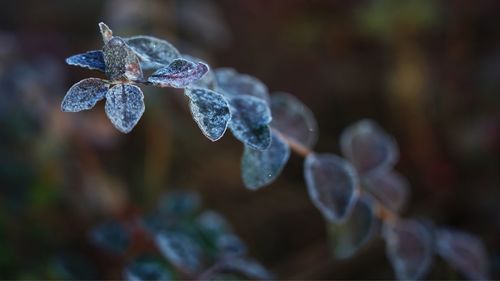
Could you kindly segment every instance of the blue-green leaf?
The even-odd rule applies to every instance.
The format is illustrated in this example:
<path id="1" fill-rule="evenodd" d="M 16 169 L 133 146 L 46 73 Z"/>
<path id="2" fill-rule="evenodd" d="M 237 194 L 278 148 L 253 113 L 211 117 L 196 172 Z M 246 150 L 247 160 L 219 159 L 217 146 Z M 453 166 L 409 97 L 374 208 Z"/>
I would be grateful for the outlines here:
<path id="1" fill-rule="evenodd" d="M 316 154 L 312 153 L 307 156 L 304 166 L 304 174 L 310 198 L 317 208 L 322 212 L 323 216 L 331 222 L 341 222 L 346 219 L 352 210 L 358 197 L 357 189 L 359 180 L 354 168 L 349 162 L 333 154 Z"/>
<path id="2" fill-rule="evenodd" d="M 113 37 L 103 46 L 103 55 L 106 67 L 106 74 L 111 81 L 123 81 L 121 82 L 142 80 L 143 76 L 142 69 L 140 65 L 139 59 L 135 53 L 128 46 L 122 38 L 117 37 Z"/>
<path id="3" fill-rule="evenodd" d="M 231 115 L 228 103 L 222 95 L 208 89 L 198 88 L 189 88 L 184 92 L 190 99 L 190 107 L 193 118 L 206 137 L 215 142 L 223 136 L 228 126 L 229 120 L 231 119 Z"/>
<path id="4" fill-rule="evenodd" d="M 273 119 L 271 125 L 271 126 L 290 139 L 302 145 L 310 148 L 314 146 L 318 138 L 318 128 L 316 120 L 311 110 L 295 97 L 287 93 L 281 92 L 271 94 L 271 110 Z"/>
<path id="5" fill-rule="evenodd" d="M 139 121 L 145 109 L 143 93 L 139 87 L 129 84 L 119 84 L 114 86 L 107 92 L 106 97 L 105 111 L 109 119 L 118 130 L 124 133 L 129 133 Z"/>
<path id="6" fill-rule="evenodd" d="M 155 86 L 164 87 L 184 88 L 187 86 L 203 77 L 207 73 L 209 69 L 208 65 L 201 62 L 193 62 L 183 59 L 176 59 L 166 67 L 156 70 L 147 80 Z"/>
<path id="7" fill-rule="evenodd" d="M 253 149 L 264 150 L 270 146 L 271 142 L 271 136 L 269 124 L 272 119 L 270 110 L 267 104 L 262 99 L 249 96 L 237 96 L 229 98 L 229 102 L 231 114 L 231 120 L 229 124 L 229 127 L 236 138 Z"/>
<path id="8" fill-rule="evenodd" d="M 152 280 L 150 281 L 159 280 L 173 280 L 174 277 L 172 273 L 163 263 L 156 259 L 149 257 L 140 257 L 133 260 L 132 263 L 127 266 L 124 271 L 124 279 L 130 281 L 145 281 Z"/>
<path id="9" fill-rule="evenodd" d="M 230 68 L 220 68 L 215 70 L 215 74 L 219 91 L 225 95 L 232 97 L 236 96 L 247 95 L 262 99 L 269 104 L 269 95 L 268 90 L 264 83 L 252 76 L 238 73 L 234 69 Z"/>
<path id="10" fill-rule="evenodd" d="M 123 254 L 129 246 L 130 240 L 130 234 L 126 228 L 122 225 L 116 222 L 108 222 L 99 225 L 91 230 L 90 235 L 91 242 L 101 249 L 108 251 L 114 254 Z"/>
<path id="11" fill-rule="evenodd" d="M 66 59 L 66 63 L 69 65 L 77 66 L 93 70 L 97 70 L 105 72 L 105 64 L 103 54 L 99 49 L 95 51 L 91 51 L 84 53 L 71 56 Z"/>
<path id="12" fill-rule="evenodd" d="M 192 274 L 199 273 L 202 268 L 202 251 L 194 239 L 188 235 L 181 232 L 172 232 L 166 232 L 156 235 L 155 241 L 158 247 L 167 260 L 183 271 Z"/>
<path id="13" fill-rule="evenodd" d="M 149 36 L 140 35 L 140 36 L 125 38 L 126 42 L 135 53 L 139 56 L 141 60 L 141 64 L 144 69 L 155 69 L 167 66 L 175 60 L 181 57 L 180 53 L 173 45 L 168 42 L 164 40 Z"/>
<path id="14" fill-rule="evenodd" d="M 378 225 L 378 221 L 375 215 L 373 203 L 371 199 L 363 195 L 356 203 L 351 213 L 343 223 L 329 223 L 328 226 L 330 241 L 335 257 L 339 259 L 345 259 L 352 256 L 366 243 L 372 238 Z"/>
<path id="15" fill-rule="evenodd" d="M 453 267 L 465 276 L 468 280 L 485 280 L 489 279 L 489 261 L 486 249 L 482 241 L 477 236 L 461 231 L 442 228 L 436 231 L 436 245 L 437 253 Z"/>
<path id="16" fill-rule="evenodd" d="M 387 222 L 384 225 L 383 236 L 386 242 L 386 249 L 388 258 L 392 265 L 396 275 L 399 280 L 418 280 L 426 277 L 431 265 L 433 257 L 433 244 L 432 235 L 427 227 L 423 224 L 414 220 L 407 219 Z"/>
<path id="17" fill-rule="evenodd" d="M 68 91 L 62 102 L 61 106 L 61 110 L 65 112 L 77 112 L 90 109 L 94 107 L 96 103 L 104 98 L 110 86 L 107 81 L 101 79 L 95 78 L 89 78 L 80 81 L 72 86 Z"/>
<path id="18" fill-rule="evenodd" d="M 340 142 L 343 155 L 350 160 L 362 177 L 369 177 L 384 174 L 391 170 L 398 159 L 398 146 L 394 139 L 378 126 L 374 121 L 366 119 L 358 122 L 345 129 L 342 133 Z"/>
<path id="19" fill-rule="evenodd" d="M 279 134 L 273 132 L 272 137 L 271 144 L 267 150 L 257 150 L 245 145 L 243 156 L 241 162 L 241 172 L 243 181 L 246 187 L 252 190 L 254 190 L 270 184 L 278 177 L 288 160 L 290 155 L 290 149 L 288 145 Z"/>

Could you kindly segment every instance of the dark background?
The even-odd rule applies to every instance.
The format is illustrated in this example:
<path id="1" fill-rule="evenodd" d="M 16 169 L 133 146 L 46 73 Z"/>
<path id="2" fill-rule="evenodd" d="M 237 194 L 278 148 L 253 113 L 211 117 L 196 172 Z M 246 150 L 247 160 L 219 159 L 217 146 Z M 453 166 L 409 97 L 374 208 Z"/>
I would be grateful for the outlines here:
<path id="1" fill-rule="evenodd" d="M 167 39 L 184 52 L 206 59 L 213 68 L 228 66 L 260 78 L 272 91 L 288 91 L 310 107 L 317 117 L 320 133 L 316 151 L 339 153 L 339 136 L 343 128 L 362 118 L 372 118 L 397 139 L 401 150 L 397 169 L 410 180 L 412 196 L 403 216 L 429 218 L 437 224 L 457 227 L 483 238 L 491 259 L 492 276 L 500 279 L 500 16 L 500 2 L 491 0 L 469 1 L 394 0 L 366 1 L 261 0 L 187 1 L 133 0 L 85 1 L 31 1 L 2 1 L 0 12 L 0 279 L 47 279 L 53 258 L 69 253 L 77 253 L 95 261 L 99 278 L 121 278 L 121 265 L 88 245 L 87 232 L 95 224 L 108 218 L 123 218 L 153 209 L 159 195 L 174 188 L 183 188 L 200 192 L 205 206 L 219 211 L 225 215 L 248 245 L 252 255 L 283 279 L 394 279 L 381 239 L 375 239 L 352 259 L 337 262 L 330 257 L 324 220 L 308 198 L 302 174 L 302 158 L 293 155 L 281 177 L 273 184 L 256 192 L 247 191 L 241 182 L 239 167 L 242 145 L 228 134 L 220 142 L 212 143 L 203 136 L 190 116 L 186 102 L 178 90 L 145 88 L 146 112 L 134 131 L 127 135 L 120 134 L 105 117 L 102 103 L 91 111 L 74 114 L 60 112 L 60 103 L 70 85 L 84 78 L 99 77 L 103 74 L 64 65 L 64 58 L 73 54 L 100 48 L 102 43 L 96 23 L 103 20 L 119 35 L 147 34 Z M 437 258 L 430 278 L 462 278 Z"/>

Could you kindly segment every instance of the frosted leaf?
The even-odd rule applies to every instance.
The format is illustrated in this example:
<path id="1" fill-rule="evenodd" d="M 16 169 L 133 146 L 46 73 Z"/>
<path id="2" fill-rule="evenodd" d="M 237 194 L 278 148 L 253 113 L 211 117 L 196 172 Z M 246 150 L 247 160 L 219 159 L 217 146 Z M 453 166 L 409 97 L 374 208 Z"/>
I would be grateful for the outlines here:
<path id="1" fill-rule="evenodd" d="M 153 85 L 161 87 L 165 87 L 184 88 L 189 85 L 193 82 L 198 80 L 206 74 L 209 70 L 208 65 L 200 62 L 192 62 L 187 60 L 181 59 L 176 59 L 170 64 L 166 67 L 157 70 L 148 78 L 148 82 L 152 83 Z"/>
<path id="2" fill-rule="evenodd" d="M 166 232 L 157 235 L 155 238 L 155 242 L 163 256 L 170 262 L 177 267 L 190 274 L 198 273 L 202 268 L 202 250 L 191 237 L 186 234 L 179 232 Z"/>
<path id="3" fill-rule="evenodd" d="M 259 280 L 271 280 L 275 277 L 265 268 L 257 261 L 251 258 L 242 257 L 240 258 L 232 258 L 225 261 L 223 268 L 230 270 L 232 272 L 237 272 L 245 276 L 250 279 Z"/>
<path id="4" fill-rule="evenodd" d="M 395 212 L 401 211 L 409 199 L 410 191 L 408 180 L 398 173 L 394 171 L 390 171 L 384 174 L 374 176 L 369 178 L 364 181 L 363 187 L 382 203 L 386 207 Z"/>
<path id="5" fill-rule="evenodd" d="M 304 165 L 304 174 L 310 198 L 316 207 L 322 212 L 323 216 L 331 222 L 342 222 L 351 212 L 358 197 L 357 186 L 358 188 L 358 178 L 353 166 L 347 161 L 333 154 L 312 154 L 307 155 Z"/>
<path id="6" fill-rule="evenodd" d="M 427 227 L 421 223 L 413 220 L 401 220 L 394 222 L 384 224 L 383 235 L 386 242 L 386 250 L 388 258 L 391 263 L 396 275 L 399 280 L 417 280 L 425 278 L 430 268 L 433 257 L 433 245 L 432 236 Z"/>
<path id="7" fill-rule="evenodd" d="M 267 150 L 259 150 L 253 149 L 248 146 L 245 146 L 243 156 L 241 162 L 241 172 L 243 181 L 247 189 L 256 190 L 273 182 L 278 177 L 288 160 L 290 155 L 290 149 L 287 143 L 283 141 L 281 137 L 276 133 L 272 132 L 272 137 L 271 144 Z"/>
<path id="8" fill-rule="evenodd" d="M 215 91 L 217 90 L 217 83 L 214 71 L 213 70 L 209 68 L 208 72 L 200 79 L 193 82 L 191 84 L 192 87 L 205 88 Z M 183 54 L 182 57 L 187 60 L 194 62 L 200 62 L 204 63 L 208 65 L 206 62 L 198 58 L 189 55 Z"/>
<path id="9" fill-rule="evenodd" d="M 139 60 L 135 53 L 130 49 L 122 38 L 114 37 L 103 46 L 103 55 L 106 67 L 106 74 L 111 81 L 115 81 L 142 80 L 143 75 Z"/>
<path id="10" fill-rule="evenodd" d="M 219 91 L 228 96 L 234 96 L 247 95 L 262 99 L 269 104 L 270 100 L 268 90 L 264 83 L 252 76 L 244 74 L 237 73 L 234 69 L 230 68 L 220 68 L 215 70 L 215 74 Z"/>
<path id="11" fill-rule="evenodd" d="M 272 120 L 270 110 L 266 103 L 261 99 L 250 96 L 237 96 L 229 99 L 229 102 L 231 114 L 231 119 L 229 123 L 229 127 L 236 138 L 253 149 L 264 150 L 270 146 L 271 140 L 271 136 L 270 129 L 268 125 Z"/>
<path id="12" fill-rule="evenodd" d="M 374 231 L 378 226 L 378 222 L 373 209 L 373 202 L 367 197 L 363 196 L 357 200 L 351 213 L 343 223 L 329 223 L 328 226 L 330 241 L 335 257 L 339 259 L 345 259 L 352 256 L 367 242 L 373 237 Z"/>
<path id="13" fill-rule="evenodd" d="M 173 275 L 167 267 L 158 260 L 151 258 L 142 257 L 136 259 L 124 269 L 124 279 L 129 281 L 133 281 L 162 280 L 173 280 Z"/>
<path id="14" fill-rule="evenodd" d="M 164 40 L 149 36 L 137 36 L 126 38 L 125 39 L 127 43 L 130 47 L 140 58 L 142 62 L 144 69 L 154 69 L 164 67 L 168 65 L 173 61 L 181 57 L 180 53 L 173 45 L 168 42 Z"/>
<path id="15" fill-rule="evenodd" d="M 173 215 L 175 217 L 187 217 L 193 215 L 200 210 L 201 206 L 201 199 L 198 193 L 189 191 L 181 190 L 169 192 L 161 197 L 159 201 L 158 209 L 160 213 Z"/>
<path id="16" fill-rule="evenodd" d="M 90 239 L 93 244 L 102 249 L 110 252 L 114 254 L 123 254 L 127 249 L 129 245 L 130 241 L 130 234 L 124 226 L 116 222 L 107 222 L 109 223 L 104 223 L 92 229 L 90 233 Z"/>
<path id="17" fill-rule="evenodd" d="M 311 148 L 316 144 L 318 137 L 318 128 L 316 120 L 311 110 L 295 97 L 287 93 L 281 92 L 271 94 L 271 110 L 273 118 L 271 125 L 271 127 L 275 128 L 287 137 L 307 147 Z"/>
<path id="18" fill-rule="evenodd" d="M 464 232 L 455 230 L 442 228 L 437 231 L 436 242 L 437 253 L 453 267 L 464 275 L 468 280 L 485 280 L 489 278 L 489 264 L 487 252 L 483 243 L 478 237 Z"/>
<path id="19" fill-rule="evenodd" d="M 105 23 L 101 22 L 99 24 L 99 28 L 101 33 L 104 44 L 107 44 L 113 37 L 113 33 L 112 31 Z"/>
<path id="20" fill-rule="evenodd" d="M 247 254 L 247 246 L 237 235 L 230 233 L 219 236 L 216 243 L 217 250 L 219 251 L 219 256 L 222 257 L 228 258 L 241 257 Z"/>
<path id="21" fill-rule="evenodd" d="M 229 121 L 231 117 L 229 106 L 225 98 L 221 95 L 208 89 L 196 88 L 189 88 L 184 92 L 190 99 L 190 107 L 193 118 L 206 137 L 215 142 L 223 136 L 228 126 Z"/>
<path id="22" fill-rule="evenodd" d="M 96 78 L 89 78 L 80 81 L 72 86 L 68 91 L 62 102 L 61 107 L 62 112 L 78 112 L 83 110 L 87 110 L 93 108 L 97 102 L 101 100 L 105 97 L 110 85 L 104 80 Z"/>
<path id="23" fill-rule="evenodd" d="M 93 70 L 97 70 L 105 72 L 105 66 L 103 54 L 99 49 L 95 51 L 91 51 L 84 53 L 71 56 L 66 59 L 66 63 L 69 65 L 77 66 Z"/>
<path id="24" fill-rule="evenodd" d="M 138 122 L 145 110 L 144 97 L 140 88 L 134 85 L 126 84 L 119 84 L 114 86 L 107 92 L 106 96 L 105 111 L 109 119 L 118 130 L 124 133 L 129 133 Z"/>
<path id="25" fill-rule="evenodd" d="M 196 220 L 196 223 L 201 232 L 211 240 L 217 240 L 219 236 L 230 233 L 232 233 L 232 229 L 230 225 L 223 216 L 214 211 L 208 210 L 200 214 Z"/>
<path id="26" fill-rule="evenodd" d="M 397 144 L 392 137 L 388 135 L 373 121 L 365 119 L 358 122 L 350 126 L 343 131 L 340 140 L 341 149 L 344 156 L 351 161 L 356 168 L 359 174 L 364 177 L 373 176 L 379 174 L 383 174 L 392 169 L 398 158 L 398 149 Z"/>

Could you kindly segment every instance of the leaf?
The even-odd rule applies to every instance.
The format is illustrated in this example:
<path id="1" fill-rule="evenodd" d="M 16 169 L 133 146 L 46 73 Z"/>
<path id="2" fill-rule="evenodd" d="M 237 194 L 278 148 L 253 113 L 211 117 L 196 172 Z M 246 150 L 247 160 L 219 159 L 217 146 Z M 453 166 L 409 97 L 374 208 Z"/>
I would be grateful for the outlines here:
<path id="1" fill-rule="evenodd" d="M 164 257 L 174 265 L 183 271 L 192 274 L 198 273 L 202 268 L 202 250 L 190 236 L 181 232 L 175 232 L 167 232 L 157 235 L 155 239 L 156 244 Z"/>
<path id="2" fill-rule="evenodd" d="M 130 241 L 130 234 L 124 226 L 116 222 L 108 222 L 99 225 L 91 230 L 90 235 L 91 242 L 98 247 L 106 251 L 110 252 L 114 254 L 123 254 L 127 249 L 129 245 Z"/>
<path id="3" fill-rule="evenodd" d="M 101 22 L 99 24 L 99 28 L 101 33 L 104 44 L 107 44 L 113 37 L 113 33 L 112 31 L 105 23 Z"/>
<path id="4" fill-rule="evenodd" d="M 222 215 L 216 212 L 211 210 L 207 210 L 200 214 L 196 219 L 196 223 L 201 232 L 207 237 L 211 240 L 217 240 L 219 236 L 226 235 L 224 234 L 232 233 L 232 227 Z"/>
<path id="5" fill-rule="evenodd" d="M 107 92 L 106 97 L 105 111 L 110 120 L 117 129 L 123 133 L 129 133 L 139 121 L 145 109 L 143 93 L 139 87 L 129 84 L 119 84 L 114 86 Z"/>
<path id="6" fill-rule="evenodd" d="M 201 208 L 201 199 L 198 193 L 184 190 L 179 190 L 175 191 L 171 191 L 162 196 L 159 201 L 158 209 L 161 213 L 166 214 L 170 214 L 176 217 L 188 217 L 192 216 L 198 212 Z"/>
<path id="7" fill-rule="evenodd" d="M 135 258 L 132 263 L 127 266 L 124 271 L 124 279 L 130 281 L 135 281 L 158 280 L 173 280 L 173 275 L 167 267 L 160 261 L 156 259 L 148 257 L 141 257 L 139 258 Z"/>
<path id="8" fill-rule="evenodd" d="M 202 88 L 206 88 L 215 91 L 217 90 L 217 83 L 214 71 L 213 70 L 209 68 L 208 72 L 201 78 L 191 83 L 192 88 L 193 87 Z M 200 62 L 204 63 L 208 65 L 206 62 L 198 58 L 183 54 L 182 57 L 187 60 L 194 62 Z"/>
<path id="9" fill-rule="evenodd" d="M 275 279 L 273 275 L 257 261 L 251 258 L 243 257 L 239 258 L 233 258 L 226 260 L 223 265 L 223 269 L 228 270 L 232 272 L 238 273 L 243 275 L 250 279 L 259 280 L 270 280 Z"/>
<path id="10" fill-rule="evenodd" d="M 361 177 L 368 177 L 383 174 L 392 169 L 398 158 L 398 149 L 397 144 L 394 139 L 385 133 L 376 123 L 371 120 L 366 119 L 358 122 L 352 125 L 343 131 L 340 140 L 341 150 L 344 156 L 351 161 L 356 168 Z"/>
<path id="11" fill-rule="evenodd" d="M 363 196 L 357 200 L 351 213 L 343 223 L 329 223 L 328 226 L 330 241 L 335 257 L 339 259 L 344 259 L 349 258 L 355 254 L 360 248 L 372 238 L 374 233 L 378 226 L 378 221 L 374 212 L 373 202 L 367 196 Z"/>
<path id="12" fill-rule="evenodd" d="M 97 70 L 105 72 L 105 66 L 104 59 L 102 51 L 99 50 L 95 51 L 91 51 L 84 53 L 71 56 L 66 59 L 66 63 L 69 65 L 77 66 L 93 70 Z"/>
<path id="13" fill-rule="evenodd" d="M 229 99 L 229 102 L 231 114 L 231 119 L 229 123 L 229 127 L 236 138 L 253 149 L 264 150 L 270 146 L 271 142 L 271 136 L 270 129 L 268 125 L 272 120 L 270 110 L 266 103 L 261 99 L 250 96 L 237 96 Z"/>
<path id="14" fill-rule="evenodd" d="M 489 262 L 486 249 L 482 241 L 478 237 L 468 233 L 451 229 L 440 228 L 436 233 L 436 247 L 437 253 L 453 267 L 464 275 L 468 280 L 485 280 L 489 279 Z"/>
<path id="15" fill-rule="evenodd" d="M 195 121 L 206 137 L 213 141 L 219 140 L 224 134 L 228 126 L 229 120 L 231 119 L 231 115 L 228 103 L 222 95 L 208 89 L 196 88 L 189 88 L 184 92 L 190 99 L 190 107 L 192 116 Z"/>
<path id="16" fill-rule="evenodd" d="M 249 75 L 237 73 L 234 69 L 230 68 L 220 68 L 215 70 L 215 74 L 219 91 L 225 95 L 231 97 L 239 96 L 243 95 L 247 95 L 262 99 L 269 105 L 270 100 L 267 87 L 261 81 L 254 77 Z"/>
<path id="17" fill-rule="evenodd" d="M 306 158 L 304 166 L 304 174 L 310 198 L 316 207 L 322 212 L 323 216 L 331 222 L 342 222 L 348 217 L 354 206 L 358 196 L 357 188 L 358 186 L 358 177 L 354 168 L 349 162 L 333 154 L 317 154 L 311 153 Z"/>
<path id="18" fill-rule="evenodd" d="M 207 73 L 209 69 L 207 65 L 201 62 L 192 62 L 187 60 L 181 59 L 177 59 L 167 66 L 167 67 L 159 69 L 152 74 L 148 79 L 148 83 L 149 82 L 156 86 L 165 87 L 184 88 L 189 85 L 193 82 L 198 80 L 202 77 Z"/>
<path id="19" fill-rule="evenodd" d="M 393 211 L 397 212 L 401 211 L 409 199 L 410 191 L 408 180 L 398 173 L 394 171 L 390 171 L 385 174 L 371 177 L 365 180 L 363 186 L 366 190 L 376 198 L 386 207 Z"/>
<path id="20" fill-rule="evenodd" d="M 273 120 L 270 125 L 288 138 L 292 139 L 302 145 L 311 148 L 316 144 L 318 137 L 318 128 L 316 120 L 311 110 L 295 97 L 287 93 L 282 92 L 278 92 L 271 95 L 271 109 Z"/>
<path id="21" fill-rule="evenodd" d="M 145 69 L 154 69 L 164 67 L 170 64 L 176 59 L 180 58 L 181 56 L 179 52 L 173 45 L 166 41 L 154 37 L 148 36 L 144 36 L 140 35 L 140 36 L 125 38 L 126 42 L 135 53 L 141 58 L 143 67 Z"/>
<path id="22" fill-rule="evenodd" d="M 247 247 L 245 243 L 236 235 L 232 233 L 227 233 L 229 234 L 220 235 L 216 241 L 216 246 L 219 254 L 219 258 L 230 258 L 241 257 L 247 254 Z"/>
<path id="23" fill-rule="evenodd" d="M 62 112 L 78 112 L 84 110 L 88 110 L 94 107 L 96 103 L 104 98 L 110 86 L 107 81 L 101 79 L 95 78 L 89 78 L 80 81 L 72 86 L 68 91 L 62 102 L 61 107 Z"/>
<path id="24" fill-rule="evenodd" d="M 425 278 L 430 268 L 433 257 L 433 251 L 432 236 L 426 226 L 414 220 L 400 220 L 384 224 L 383 235 L 386 242 L 386 247 L 387 255 L 394 269 L 396 276 L 399 280 L 417 280 Z"/>
<path id="25" fill-rule="evenodd" d="M 135 53 L 130 49 L 122 38 L 117 37 L 113 37 L 103 46 L 103 55 L 106 67 L 106 74 L 111 81 L 119 81 L 124 82 L 131 81 L 142 80 L 143 75 L 139 60 Z"/>
<path id="26" fill-rule="evenodd" d="M 244 184 L 249 189 L 256 190 L 273 182 L 278 177 L 288 160 L 290 155 L 290 149 L 288 145 L 277 133 L 273 132 L 272 137 L 271 144 L 267 150 L 257 150 L 247 146 L 245 146 L 241 163 L 241 172 Z"/>

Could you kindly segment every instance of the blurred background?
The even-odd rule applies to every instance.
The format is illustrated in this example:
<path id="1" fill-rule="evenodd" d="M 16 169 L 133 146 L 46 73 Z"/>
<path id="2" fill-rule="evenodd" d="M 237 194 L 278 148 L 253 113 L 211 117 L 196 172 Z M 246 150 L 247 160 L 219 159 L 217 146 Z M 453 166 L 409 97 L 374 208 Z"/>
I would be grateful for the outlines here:
<path id="1" fill-rule="evenodd" d="M 126 220 L 150 211 L 164 192 L 181 189 L 198 192 L 204 206 L 222 213 L 249 247 L 250 253 L 281 279 L 393 279 L 394 275 L 385 254 L 383 241 L 377 238 L 351 259 L 339 262 L 331 257 L 325 222 L 309 199 L 302 174 L 303 159 L 294 155 L 279 179 L 273 184 L 256 192 L 247 191 L 241 182 L 239 165 L 243 146 L 229 134 L 214 144 L 202 135 L 190 116 L 186 101 L 179 90 L 143 88 L 147 110 L 137 126 L 129 135 L 120 134 L 106 118 L 102 102 L 91 111 L 74 114 L 60 112 L 60 102 L 71 85 L 86 77 L 102 77 L 101 73 L 64 65 L 64 59 L 72 54 L 102 48 L 97 23 L 104 20 L 118 36 L 144 34 L 164 38 L 186 53 L 202 58 L 213 67 L 231 67 L 259 78 L 273 91 L 288 91 L 309 106 L 318 120 L 320 136 L 316 151 L 339 153 L 339 136 L 343 128 L 363 118 L 373 118 L 399 142 L 400 158 L 397 169 L 411 181 L 412 198 L 403 215 L 429 218 L 437 224 L 456 227 L 475 234 L 483 239 L 491 259 L 492 278 L 500 277 L 500 2 L 492 0 L 467 1 L 409 0 L 348 1 L 278 0 L 188 0 L 166 1 L 159 0 L 3 1 L 0 13 L 0 279 L 65 279 L 70 277 L 57 273 L 57 265 L 70 259 L 86 260 L 90 279 L 121 279 L 123 261 L 100 251 L 89 243 L 88 232 L 95 225 L 106 220 Z M 460 278 L 444 262 L 436 260 L 429 278 Z"/>

